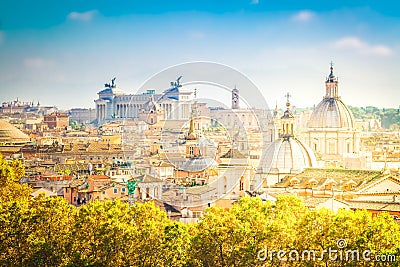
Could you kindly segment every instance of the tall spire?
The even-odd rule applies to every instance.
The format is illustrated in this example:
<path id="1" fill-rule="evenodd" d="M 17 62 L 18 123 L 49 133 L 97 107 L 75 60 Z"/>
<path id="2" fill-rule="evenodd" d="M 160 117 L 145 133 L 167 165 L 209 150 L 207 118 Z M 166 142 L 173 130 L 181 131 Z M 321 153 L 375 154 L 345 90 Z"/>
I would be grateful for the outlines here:
<path id="1" fill-rule="evenodd" d="M 189 129 L 186 138 L 186 140 L 196 140 L 196 137 L 194 123 L 194 118 L 198 116 L 197 105 L 197 101 L 195 101 L 192 106 L 192 111 L 190 117 L 189 125 Z"/>
<path id="2" fill-rule="evenodd" d="M 278 111 L 278 109 L 277 102 L 276 100 L 276 104 L 273 114 L 275 119 L 276 115 L 277 117 Z"/>

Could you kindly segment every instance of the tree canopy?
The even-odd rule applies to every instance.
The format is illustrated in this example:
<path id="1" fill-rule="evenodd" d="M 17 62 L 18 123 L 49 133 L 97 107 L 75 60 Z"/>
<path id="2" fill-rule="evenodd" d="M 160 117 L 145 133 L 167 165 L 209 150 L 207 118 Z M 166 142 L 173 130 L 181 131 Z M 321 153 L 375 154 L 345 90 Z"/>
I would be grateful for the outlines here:
<path id="1" fill-rule="evenodd" d="M 167 215 L 151 202 L 131 205 L 117 201 L 91 202 L 78 208 L 68 204 L 63 198 L 47 198 L 42 195 L 35 198 L 29 198 L 30 189 L 19 184 L 19 179 L 24 172 L 20 162 L 7 162 L 1 158 L 0 225 L 0 266 L 254 266 L 398 266 L 398 262 L 379 262 L 353 258 L 348 259 L 340 258 L 333 260 L 326 255 L 321 258 L 321 251 L 332 249 L 344 253 L 348 251 L 370 252 L 371 258 L 376 255 L 400 257 L 400 237 L 399 226 L 386 212 L 375 216 L 366 211 L 341 210 L 336 213 L 326 209 L 316 210 L 309 210 L 300 199 L 293 196 L 278 196 L 276 203 L 264 202 L 259 198 L 243 197 L 230 209 L 214 207 L 208 208 L 199 222 L 187 224 L 170 220 Z M 302 257 L 304 251 L 308 252 L 307 257 Z M 279 250 L 287 253 L 278 255 Z M 314 251 L 316 255 L 312 255 L 309 251 Z"/>

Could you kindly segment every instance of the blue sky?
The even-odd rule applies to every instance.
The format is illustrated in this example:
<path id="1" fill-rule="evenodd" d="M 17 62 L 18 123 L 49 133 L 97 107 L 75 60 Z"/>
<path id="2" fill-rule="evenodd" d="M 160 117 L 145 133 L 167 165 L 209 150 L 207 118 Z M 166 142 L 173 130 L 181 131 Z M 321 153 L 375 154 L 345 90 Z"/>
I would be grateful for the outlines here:
<path id="1" fill-rule="evenodd" d="M 168 66 L 191 61 L 208 61 L 217 62 L 231 66 L 247 75 L 258 86 L 270 105 L 274 105 L 277 100 L 284 107 L 284 93 L 291 91 L 293 105 L 302 107 L 317 104 L 324 94 L 324 80 L 329 71 L 329 61 L 334 60 L 335 73 L 339 78 L 339 93 L 347 104 L 357 106 L 399 107 L 400 92 L 397 79 L 400 68 L 400 5 L 393 1 L 297 1 L 293 0 L 275 1 L 270 0 L 226 1 L 211 0 L 193 1 L 138 1 L 134 0 L 110 1 L 99 0 L 39 1 L 16 1 L 2 0 L 0 4 L 0 101 L 8 101 L 18 98 L 29 101 L 34 100 L 47 105 L 56 105 L 61 108 L 84 107 L 94 107 L 94 100 L 104 84 L 116 75 L 118 86 L 126 92 L 135 92 L 146 79 Z"/>

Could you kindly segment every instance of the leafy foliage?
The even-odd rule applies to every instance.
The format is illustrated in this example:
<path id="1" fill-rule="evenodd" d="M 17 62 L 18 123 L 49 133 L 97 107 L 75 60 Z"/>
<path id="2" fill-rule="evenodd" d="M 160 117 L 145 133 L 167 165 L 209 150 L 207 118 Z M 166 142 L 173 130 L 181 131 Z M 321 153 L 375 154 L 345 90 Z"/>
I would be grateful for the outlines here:
<path id="1" fill-rule="evenodd" d="M 153 202 L 131 205 L 117 201 L 91 202 L 78 208 L 70 205 L 62 198 L 47 198 L 42 195 L 33 199 L 28 198 L 29 188 L 20 187 L 18 181 L 24 171 L 18 162 L 7 163 L 2 159 L 0 175 L 2 184 L 0 207 L 0 266 L 283 266 L 398 266 L 396 261 L 384 263 L 352 260 L 346 261 L 333 261 L 326 257 L 321 260 L 315 260 L 311 257 L 282 263 L 277 256 L 261 258 L 259 252 L 266 249 L 270 251 L 303 251 L 308 250 L 319 251 L 337 247 L 337 241 L 343 239 L 347 242 L 346 249 L 370 250 L 373 255 L 394 255 L 400 257 L 400 237 L 399 226 L 386 212 L 373 217 L 368 211 L 358 211 L 340 210 L 337 214 L 327 210 L 308 210 L 300 199 L 292 196 L 280 196 L 275 203 L 263 202 L 258 198 L 243 197 L 230 209 L 212 207 L 207 209 L 198 223 L 184 224 L 170 220 Z M 17 196 L 8 190 L 16 190 L 22 194 Z"/>
<path id="2" fill-rule="evenodd" d="M 32 192 L 28 185 L 24 185 L 19 183 L 20 178 L 24 175 L 25 170 L 21 162 L 16 160 L 9 162 L 0 155 L 0 201 L 5 202 L 26 198 L 28 198 L 30 193 Z"/>

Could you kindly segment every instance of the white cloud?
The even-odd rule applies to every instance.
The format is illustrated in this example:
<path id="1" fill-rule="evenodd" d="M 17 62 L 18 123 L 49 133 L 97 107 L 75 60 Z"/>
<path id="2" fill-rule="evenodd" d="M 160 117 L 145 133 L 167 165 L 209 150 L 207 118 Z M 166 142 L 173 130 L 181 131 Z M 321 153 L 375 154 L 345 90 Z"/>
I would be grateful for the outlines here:
<path id="1" fill-rule="evenodd" d="M 94 16 L 97 12 L 97 10 L 93 10 L 89 11 L 80 13 L 78 12 L 73 12 L 69 13 L 67 17 L 71 20 L 84 21 L 91 21 Z"/>
<path id="2" fill-rule="evenodd" d="M 344 37 L 338 40 L 333 43 L 333 47 L 340 49 L 347 49 L 354 50 L 358 53 L 366 55 L 388 56 L 392 55 L 393 53 L 392 49 L 390 47 L 382 45 L 371 45 L 357 37 L 353 37 L 351 36 L 349 37 Z"/>
<path id="3" fill-rule="evenodd" d="M 23 62 L 24 66 L 28 68 L 37 69 L 47 68 L 50 67 L 54 66 L 54 62 L 52 61 L 41 58 L 26 58 Z"/>
<path id="4" fill-rule="evenodd" d="M 337 48 L 358 48 L 365 47 L 367 44 L 356 37 L 345 37 L 335 42 L 334 45 Z"/>
<path id="5" fill-rule="evenodd" d="M 383 45 L 379 45 L 371 47 L 370 46 L 368 53 L 378 55 L 385 56 L 389 56 L 393 54 L 393 50 L 388 47 Z"/>
<path id="6" fill-rule="evenodd" d="M 259 0 L 251 0 L 251 4 L 255 4 L 253 5 L 259 4 Z"/>
<path id="7" fill-rule="evenodd" d="M 307 10 L 303 10 L 293 15 L 292 18 L 294 21 L 305 22 L 309 21 L 316 15 L 312 12 Z"/>

